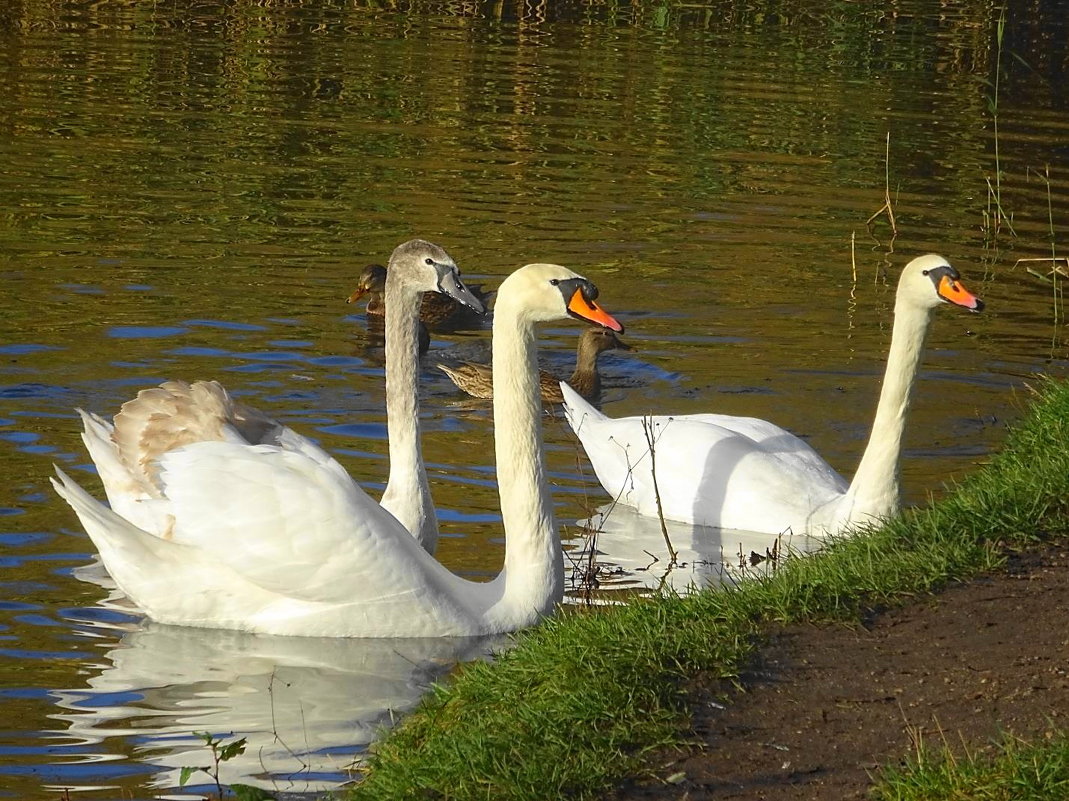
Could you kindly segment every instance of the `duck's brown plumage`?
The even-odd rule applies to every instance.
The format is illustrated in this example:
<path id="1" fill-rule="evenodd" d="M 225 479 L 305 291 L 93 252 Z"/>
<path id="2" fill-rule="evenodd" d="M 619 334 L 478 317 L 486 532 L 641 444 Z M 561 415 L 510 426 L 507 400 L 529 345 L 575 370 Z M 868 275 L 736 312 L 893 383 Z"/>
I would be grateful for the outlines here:
<path id="1" fill-rule="evenodd" d="M 600 375 L 597 368 L 597 360 L 601 352 L 612 349 L 633 350 L 613 332 L 607 329 L 587 328 L 579 338 L 575 370 L 567 381 L 580 395 L 589 400 L 595 399 L 600 393 L 601 385 Z M 475 397 L 489 399 L 493 397 L 492 378 L 493 374 L 490 365 L 469 362 L 463 362 L 457 366 L 437 365 L 463 391 Z M 559 385 L 561 378 L 543 370 L 538 372 L 542 399 L 545 403 L 563 403 L 563 398 Z"/>
<path id="2" fill-rule="evenodd" d="M 478 325 L 486 318 L 446 295 L 434 292 L 423 293 L 419 314 L 421 322 L 430 327 L 441 328 L 455 328 Z M 366 313 L 371 316 L 385 316 L 384 294 L 386 278 L 386 268 L 378 264 L 369 264 L 360 274 L 357 287 L 347 299 L 347 303 L 354 303 L 367 295 Z M 478 285 L 468 285 L 469 289 L 485 305 L 494 292 L 484 292 Z"/>

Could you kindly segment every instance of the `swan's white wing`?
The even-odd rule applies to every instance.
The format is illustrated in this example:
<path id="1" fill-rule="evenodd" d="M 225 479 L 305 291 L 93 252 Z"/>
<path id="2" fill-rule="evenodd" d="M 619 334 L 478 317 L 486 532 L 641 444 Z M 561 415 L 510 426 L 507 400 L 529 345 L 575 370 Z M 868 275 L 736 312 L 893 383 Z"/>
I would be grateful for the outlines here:
<path id="1" fill-rule="evenodd" d="M 263 445 L 248 447 L 225 442 L 200 442 L 166 453 L 160 460 L 160 479 L 174 519 L 172 534 L 174 541 L 192 545 L 208 553 L 257 586 L 290 598 L 327 603 L 375 602 L 433 590 L 448 572 L 425 554 L 405 528 L 360 489 L 332 458 L 318 459 L 312 454 Z"/>
<path id="2" fill-rule="evenodd" d="M 99 552 L 108 571 L 120 588 L 150 616 L 160 621 L 192 625 L 203 625 L 205 621 L 223 621 L 240 620 L 252 609 L 261 608 L 272 600 L 270 594 L 246 583 L 226 565 L 199 548 L 166 540 L 142 530 L 95 499 L 57 467 L 58 480 L 51 479 L 55 489 L 73 508 Z"/>
<path id="3" fill-rule="evenodd" d="M 649 516 L 663 514 L 666 518 L 703 525 L 778 533 L 792 527 L 798 534 L 807 529 L 810 513 L 844 491 L 847 484 L 807 444 L 770 424 L 748 426 L 756 438 L 693 416 L 610 419 L 599 415 L 581 418 L 576 431 L 604 488 L 615 498 Z M 656 485 L 650 466 L 656 462 Z M 652 457 L 648 436 L 654 441 Z"/>
<path id="4" fill-rule="evenodd" d="M 86 493 L 57 468 L 56 489 L 74 508 L 119 587 L 154 620 L 174 624 L 244 629 L 272 634 L 324 636 L 436 636 L 480 633 L 479 612 L 493 597 L 493 584 L 469 586 L 426 554 L 402 527 L 365 496 L 364 501 L 341 498 L 348 493 L 342 481 L 335 486 L 309 486 L 310 475 L 320 481 L 323 468 L 303 456 L 274 449 L 273 458 L 281 459 L 289 471 L 273 476 L 291 481 L 298 491 L 256 489 L 271 458 L 247 475 L 226 476 L 209 467 L 214 459 L 231 460 L 226 448 L 253 449 L 217 442 L 188 447 L 193 451 L 204 448 L 215 453 L 199 454 L 196 463 L 217 479 L 217 487 L 206 487 L 207 479 L 185 474 L 170 483 L 180 496 L 173 527 L 161 537 L 141 530 Z M 366 502 L 384 519 L 377 523 L 353 524 L 349 514 Z M 308 509 L 279 509 L 281 499 L 308 501 Z M 205 506 L 191 514 L 185 503 L 216 504 L 215 511 Z M 257 491 L 243 501 L 230 495 Z M 254 512 L 248 501 L 264 504 Z M 169 504 L 166 498 L 151 503 Z"/>
<path id="5" fill-rule="evenodd" d="M 764 419 L 707 413 L 686 415 L 687 420 L 706 423 L 727 429 L 751 440 L 767 453 L 776 456 L 785 466 L 814 476 L 813 480 L 827 482 L 829 486 L 838 486 L 841 492 L 845 492 L 848 484 L 807 442 L 794 434 Z"/>

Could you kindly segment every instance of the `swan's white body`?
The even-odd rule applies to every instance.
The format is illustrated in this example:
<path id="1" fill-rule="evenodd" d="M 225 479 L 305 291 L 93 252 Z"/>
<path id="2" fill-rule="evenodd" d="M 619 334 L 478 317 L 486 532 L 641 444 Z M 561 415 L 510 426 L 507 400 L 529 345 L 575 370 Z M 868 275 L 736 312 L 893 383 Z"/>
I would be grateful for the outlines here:
<path id="1" fill-rule="evenodd" d="M 932 255 L 916 258 L 905 267 L 897 289 L 893 334 L 882 391 L 868 445 L 852 481 L 848 483 L 805 442 L 784 429 L 760 419 L 713 414 L 608 418 L 563 384 L 566 416 L 589 456 L 601 484 L 613 498 L 643 514 L 707 526 L 773 533 L 818 534 L 835 533 L 894 514 L 899 504 L 899 455 L 911 388 L 917 374 L 932 310 L 945 300 L 978 311 L 983 304 L 957 284 L 957 274 L 942 257 Z M 654 442 L 652 460 L 647 432 Z M 656 481 L 650 464 L 656 464 Z"/>
<path id="2" fill-rule="evenodd" d="M 158 447 L 132 464 L 122 415 L 144 408 L 156 428 L 167 428 L 169 417 L 162 409 L 148 410 L 148 402 L 133 401 L 119 414 L 115 431 L 101 419 L 85 414 L 85 439 L 113 503 L 110 510 L 60 471 L 56 489 L 74 508 L 117 584 L 149 617 L 165 623 L 235 629 L 281 635 L 382 637 L 463 636 L 505 632 L 532 624 L 555 608 L 563 592 L 563 557 L 554 522 L 543 462 L 533 323 L 565 317 L 569 310 L 556 285 L 586 281 L 556 265 L 529 265 L 510 276 L 501 286 L 494 329 L 496 449 L 501 506 L 506 532 L 505 567 L 494 581 L 476 584 L 455 576 L 428 554 L 398 520 L 367 496 L 333 458 L 283 427 L 251 446 L 239 427 L 249 411 L 233 403 L 219 384 L 167 385 L 141 394 L 181 411 L 196 407 L 203 421 L 201 429 L 182 434 L 175 447 Z M 141 487 L 141 498 L 114 492 L 125 484 Z"/>

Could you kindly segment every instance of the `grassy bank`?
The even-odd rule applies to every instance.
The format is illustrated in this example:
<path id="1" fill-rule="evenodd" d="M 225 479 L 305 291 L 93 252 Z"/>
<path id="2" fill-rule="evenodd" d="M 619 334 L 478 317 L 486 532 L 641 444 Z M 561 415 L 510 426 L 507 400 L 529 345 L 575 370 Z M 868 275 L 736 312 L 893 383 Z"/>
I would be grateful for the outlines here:
<path id="1" fill-rule="evenodd" d="M 639 765 L 649 749 L 681 740 L 687 730 L 685 680 L 700 670 L 722 677 L 735 676 L 771 624 L 851 618 L 873 606 L 891 604 L 999 565 L 1004 547 L 1069 534 L 1069 384 L 1044 382 L 1026 418 L 1012 431 L 1002 452 L 940 502 L 834 543 L 820 555 L 788 560 L 774 576 L 746 582 L 734 589 L 634 602 L 624 606 L 569 611 L 518 637 L 519 645 L 493 662 L 465 665 L 377 746 L 367 779 L 350 793 L 350 799 L 423 797 L 515 799 L 590 798 Z"/>
<path id="2" fill-rule="evenodd" d="M 929 751 L 922 748 L 903 768 L 886 768 L 873 791 L 873 801 L 1022 801 L 1049 801 L 1069 797 L 1069 737 L 1063 734 L 1048 741 L 1031 743 L 1010 737 L 1004 738 L 994 756 L 981 758 L 972 754 L 956 758 L 949 750 Z"/>

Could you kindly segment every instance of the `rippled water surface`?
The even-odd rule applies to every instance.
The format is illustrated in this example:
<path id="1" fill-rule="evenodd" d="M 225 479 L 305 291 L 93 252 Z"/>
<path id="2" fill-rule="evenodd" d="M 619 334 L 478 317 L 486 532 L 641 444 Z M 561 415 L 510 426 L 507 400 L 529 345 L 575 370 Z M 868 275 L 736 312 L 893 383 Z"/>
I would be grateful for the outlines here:
<path id="1" fill-rule="evenodd" d="M 943 252 L 989 305 L 983 316 L 944 307 L 936 318 L 911 414 L 903 463 L 905 498 L 917 504 L 985 461 L 1027 402 L 1034 374 L 1067 374 L 1063 312 L 1044 257 L 1064 254 L 1069 196 L 1069 99 L 1063 75 L 1066 22 L 1055 3 L 1037 3 L 1027 19 L 1008 18 L 996 104 L 997 19 L 986 3 L 909 1 L 884 14 L 849 3 L 695 5 L 409 3 L 392 12 L 363 1 L 273 4 L 239 0 L 142 4 L 27 0 L 0 14 L 0 472 L 0 798 L 57 799 L 64 787 L 83 798 L 193 797 L 209 788 L 203 773 L 178 790 L 180 768 L 210 761 L 195 732 L 248 737 L 247 754 L 226 764 L 222 778 L 300 794 L 346 782 L 369 741 L 457 661 L 484 655 L 493 642 L 298 641 L 152 626 L 112 590 L 76 520 L 47 484 L 54 462 L 99 492 L 80 440 L 74 407 L 110 414 L 139 388 L 170 378 L 219 378 L 239 397 L 320 441 L 374 494 L 387 475 L 381 355 L 361 308 L 344 304 L 359 271 L 414 235 L 445 245 L 471 280 L 490 285 L 529 261 L 559 261 L 594 279 L 637 351 L 603 356 L 607 413 L 720 411 L 768 418 L 804 436 L 848 476 L 866 440 L 890 330 L 895 274 L 913 254 Z M 670 527 L 684 564 L 667 577 L 660 527 L 618 509 L 602 522 L 605 498 L 563 420 L 546 417 L 546 448 L 577 603 L 596 579 L 598 601 L 635 587 L 720 579 L 723 565 L 772 546 L 765 538 Z M 445 534 L 439 558 L 468 579 L 494 576 L 503 557 L 487 404 L 465 400 L 430 364 L 423 372 L 425 452 Z M 578 328 L 565 322 L 542 331 L 546 359 L 562 373 L 570 372 Z M 489 333 L 435 334 L 432 348 L 471 347 Z M 590 562 L 591 536 L 575 523 L 593 516 L 604 526 Z M 997 185 L 1008 218 L 997 232 L 989 188 Z M 888 192 L 899 231 L 877 216 Z"/>

